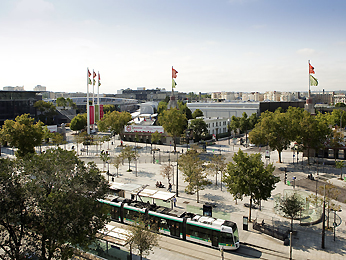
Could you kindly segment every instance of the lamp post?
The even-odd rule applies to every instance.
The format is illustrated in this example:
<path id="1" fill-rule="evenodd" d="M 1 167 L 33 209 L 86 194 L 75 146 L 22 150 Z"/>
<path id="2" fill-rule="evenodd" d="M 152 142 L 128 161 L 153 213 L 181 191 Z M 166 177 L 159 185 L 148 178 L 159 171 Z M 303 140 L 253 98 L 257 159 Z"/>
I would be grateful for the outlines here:
<path id="1" fill-rule="evenodd" d="M 176 197 L 178 197 L 178 152 L 177 154 L 177 165 L 176 180 Z"/>
<path id="2" fill-rule="evenodd" d="M 230 145 L 230 119 L 229 118 L 227 119 L 228 125 L 227 123 L 228 133 L 228 145 Z"/>
<path id="3" fill-rule="evenodd" d="M 110 175 L 109 170 L 109 162 L 107 160 L 106 164 L 107 162 L 107 166 L 108 170 L 107 169 L 108 182 L 109 184 L 109 173 Z"/>

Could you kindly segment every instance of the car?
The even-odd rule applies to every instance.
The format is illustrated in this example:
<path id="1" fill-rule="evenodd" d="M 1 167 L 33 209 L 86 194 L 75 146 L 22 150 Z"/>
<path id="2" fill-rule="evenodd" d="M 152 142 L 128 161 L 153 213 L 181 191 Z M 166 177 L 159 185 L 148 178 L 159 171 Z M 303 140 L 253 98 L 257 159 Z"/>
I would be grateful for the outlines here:
<path id="1" fill-rule="evenodd" d="M 252 147 L 256 147 L 256 145 L 255 144 L 251 144 L 250 142 L 249 146 Z"/>

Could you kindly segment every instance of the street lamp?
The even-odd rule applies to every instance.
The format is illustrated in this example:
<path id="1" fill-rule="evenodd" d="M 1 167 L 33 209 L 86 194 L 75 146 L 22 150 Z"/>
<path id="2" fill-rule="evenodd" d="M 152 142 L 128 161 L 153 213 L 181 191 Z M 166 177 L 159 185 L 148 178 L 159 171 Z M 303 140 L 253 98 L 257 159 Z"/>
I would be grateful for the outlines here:
<path id="1" fill-rule="evenodd" d="M 230 145 L 230 119 L 229 118 L 227 119 L 228 125 L 227 123 L 228 133 L 228 138 L 229 136 L 228 141 L 228 145 Z"/>
<path id="2" fill-rule="evenodd" d="M 178 197 L 178 151 L 177 153 L 177 165 L 176 180 L 176 197 Z"/>

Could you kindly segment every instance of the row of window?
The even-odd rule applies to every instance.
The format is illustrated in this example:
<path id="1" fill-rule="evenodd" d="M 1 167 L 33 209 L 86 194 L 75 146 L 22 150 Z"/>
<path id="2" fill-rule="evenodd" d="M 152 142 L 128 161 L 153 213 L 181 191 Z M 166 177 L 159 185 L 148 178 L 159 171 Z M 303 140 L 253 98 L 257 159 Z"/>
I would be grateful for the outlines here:
<path id="1" fill-rule="evenodd" d="M 223 126 L 227 125 L 227 121 L 223 121 L 223 122 L 209 123 L 208 122 L 208 127 L 209 129 L 212 124 L 212 127 L 216 126 L 214 127 L 222 126 L 223 124 Z"/>

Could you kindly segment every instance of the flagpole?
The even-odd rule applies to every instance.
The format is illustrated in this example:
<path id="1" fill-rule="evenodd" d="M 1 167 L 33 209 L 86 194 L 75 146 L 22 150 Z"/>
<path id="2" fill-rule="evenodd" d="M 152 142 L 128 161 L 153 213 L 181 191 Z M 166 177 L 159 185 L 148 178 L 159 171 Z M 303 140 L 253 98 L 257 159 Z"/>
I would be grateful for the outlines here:
<path id="1" fill-rule="evenodd" d="M 100 79 L 100 75 L 98 70 L 98 87 L 97 98 L 98 112 L 98 122 L 100 119 L 100 110 L 99 95 L 99 88 L 100 84 L 99 83 Z"/>
<path id="2" fill-rule="evenodd" d="M 310 99 L 311 96 L 311 94 L 310 85 L 311 85 L 310 80 L 310 60 L 308 60 L 308 70 L 309 74 L 308 72 L 309 82 L 309 95 L 308 93 Z"/>
<path id="3" fill-rule="evenodd" d="M 94 109 L 93 110 L 93 117 L 94 119 L 93 130 L 95 130 L 95 104 L 94 100 L 95 96 L 94 92 L 95 80 L 95 76 L 94 78 L 95 73 L 93 68 L 93 82 L 92 80 L 93 88 L 93 97 L 92 104 Z"/>
<path id="4" fill-rule="evenodd" d="M 89 102 L 89 70 L 87 67 L 87 134 L 90 135 L 90 117 Z"/>

